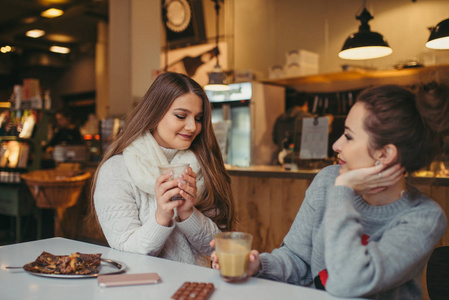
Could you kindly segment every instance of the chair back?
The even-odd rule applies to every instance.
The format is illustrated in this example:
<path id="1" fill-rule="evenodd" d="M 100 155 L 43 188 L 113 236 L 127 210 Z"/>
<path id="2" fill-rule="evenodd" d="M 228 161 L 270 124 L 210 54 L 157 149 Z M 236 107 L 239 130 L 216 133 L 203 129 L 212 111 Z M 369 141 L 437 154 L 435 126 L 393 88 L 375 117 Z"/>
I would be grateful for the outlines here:
<path id="1" fill-rule="evenodd" d="M 426 276 L 427 286 L 428 293 L 431 300 L 438 300 L 449 299 L 449 246 L 442 246 L 434 249 L 434 250 L 428 262 L 427 267 L 427 272 Z"/>

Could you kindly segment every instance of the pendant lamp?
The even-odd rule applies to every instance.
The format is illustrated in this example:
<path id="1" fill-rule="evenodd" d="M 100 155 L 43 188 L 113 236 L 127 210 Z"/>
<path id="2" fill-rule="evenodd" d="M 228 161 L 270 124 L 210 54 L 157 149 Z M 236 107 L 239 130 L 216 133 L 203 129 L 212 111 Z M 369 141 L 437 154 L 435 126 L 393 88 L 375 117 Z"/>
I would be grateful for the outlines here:
<path id="1" fill-rule="evenodd" d="M 392 50 L 381 34 L 370 31 L 370 27 L 367 23 L 374 17 L 369 13 L 364 4 L 364 9 L 360 15 L 356 16 L 356 19 L 360 20 L 361 24 L 358 32 L 352 34 L 348 37 L 343 46 L 341 51 L 338 55 L 341 59 L 360 60 L 377 58 L 386 56 L 392 53 Z"/>
<path id="2" fill-rule="evenodd" d="M 431 33 L 427 43 L 426 42 L 426 46 L 427 48 L 436 49 L 449 49 L 449 18 L 442 21 L 435 26 L 436 27 L 431 28 Z"/>
<path id="3" fill-rule="evenodd" d="M 209 82 L 204 88 L 205 90 L 212 91 L 225 91 L 230 89 L 228 85 L 225 82 L 226 75 L 223 72 L 220 66 L 219 61 L 219 18 L 220 2 L 225 0 L 211 0 L 215 2 L 216 18 L 216 48 L 215 46 L 216 51 L 215 55 L 216 59 L 216 64 L 213 69 L 209 74 Z"/>

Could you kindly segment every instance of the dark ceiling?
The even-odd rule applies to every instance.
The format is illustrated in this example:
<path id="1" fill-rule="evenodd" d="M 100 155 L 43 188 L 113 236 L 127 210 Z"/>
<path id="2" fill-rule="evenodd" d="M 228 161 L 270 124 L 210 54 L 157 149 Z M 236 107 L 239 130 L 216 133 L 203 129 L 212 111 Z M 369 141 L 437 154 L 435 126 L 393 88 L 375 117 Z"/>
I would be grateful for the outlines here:
<path id="1" fill-rule="evenodd" d="M 97 25 L 100 20 L 108 21 L 108 0 L 0 0 L 0 47 L 7 45 L 14 47 L 15 51 L 9 55 L 21 56 L 23 59 L 34 60 L 30 57 L 41 56 L 50 56 L 49 47 L 54 45 L 68 47 L 72 50 L 69 56 L 73 59 L 74 56 L 91 51 L 94 51 L 97 38 Z M 52 7 L 64 10 L 64 14 L 56 18 L 50 19 L 40 16 L 41 12 Z M 37 38 L 30 38 L 24 35 L 30 29 L 40 29 L 46 32 L 44 36 Z M 62 40 L 61 37 L 69 38 L 71 40 Z M 0 53 L 1 56 L 6 54 Z"/>

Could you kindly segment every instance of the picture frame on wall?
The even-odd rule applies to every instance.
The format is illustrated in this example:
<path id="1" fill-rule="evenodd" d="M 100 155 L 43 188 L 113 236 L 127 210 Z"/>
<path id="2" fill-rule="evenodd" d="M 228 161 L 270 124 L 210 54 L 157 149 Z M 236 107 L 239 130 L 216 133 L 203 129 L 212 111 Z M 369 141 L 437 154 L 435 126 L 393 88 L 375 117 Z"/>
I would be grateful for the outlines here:
<path id="1" fill-rule="evenodd" d="M 196 81 L 202 86 L 206 85 L 209 80 L 209 72 L 211 72 L 216 64 L 216 43 L 208 43 L 194 46 L 171 50 L 166 53 L 161 53 L 161 64 L 159 73 L 165 70 L 171 72 L 181 73 L 187 75 Z M 224 70 L 228 70 L 227 43 L 221 41 L 218 45 L 218 49 L 220 65 Z"/>

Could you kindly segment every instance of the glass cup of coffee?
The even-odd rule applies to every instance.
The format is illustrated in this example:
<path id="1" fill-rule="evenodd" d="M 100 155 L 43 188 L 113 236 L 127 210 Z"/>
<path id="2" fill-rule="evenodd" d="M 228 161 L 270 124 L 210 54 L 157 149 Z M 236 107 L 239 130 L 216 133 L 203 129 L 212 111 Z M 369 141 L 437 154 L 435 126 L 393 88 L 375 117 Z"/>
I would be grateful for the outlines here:
<path id="1" fill-rule="evenodd" d="M 168 180 L 178 179 L 184 171 L 190 167 L 191 166 L 187 163 L 182 163 L 184 164 L 179 164 L 167 165 L 159 166 L 159 171 L 160 175 L 162 175 L 166 174 L 172 170 L 173 174 Z M 169 200 L 184 200 L 184 199 L 181 195 L 178 194 L 174 196 Z"/>
<path id="2" fill-rule="evenodd" d="M 220 267 L 220 275 L 226 282 L 238 282 L 246 279 L 247 275 L 246 273 L 249 259 L 249 255 L 251 248 L 253 238 L 251 234 L 240 232 L 222 232 L 214 235 L 216 255 L 217 255 Z"/>

